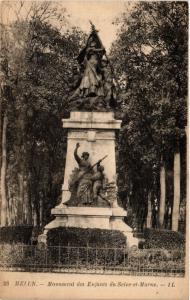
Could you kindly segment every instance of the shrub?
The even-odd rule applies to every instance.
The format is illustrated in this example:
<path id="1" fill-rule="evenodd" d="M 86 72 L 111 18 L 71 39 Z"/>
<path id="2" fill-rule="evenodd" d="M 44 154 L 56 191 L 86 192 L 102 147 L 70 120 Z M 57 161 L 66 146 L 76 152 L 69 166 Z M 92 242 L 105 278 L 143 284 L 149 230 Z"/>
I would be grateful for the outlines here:
<path id="1" fill-rule="evenodd" d="M 172 231 L 170 230 L 150 229 L 145 229 L 144 234 L 145 239 L 144 248 L 159 248 L 175 250 L 176 249 L 184 249 L 185 245 L 185 240 L 184 235 L 179 232 Z"/>
<path id="2" fill-rule="evenodd" d="M 62 246 L 66 246 L 68 248 L 62 248 L 61 251 L 64 252 L 61 256 L 62 263 L 71 264 L 69 265 L 76 264 L 76 259 L 80 265 L 86 264 L 95 265 L 109 265 L 122 264 L 124 257 L 124 250 L 123 248 L 126 244 L 126 238 L 121 232 L 117 231 L 106 230 L 100 229 L 87 229 L 71 227 L 66 228 L 60 227 L 58 228 L 52 229 L 48 232 L 47 241 L 48 246 L 54 246 L 58 245 Z M 52 259 L 54 260 L 57 255 L 52 253 Z M 109 248 L 120 248 L 116 250 Z M 79 247 L 78 249 L 74 247 Z"/>
<path id="3" fill-rule="evenodd" d="M 5 244 L 1 245 L 0 258 L 0 265 L 5 267 L 6 266 L 15 266 L 21 264 L 22 264 L 23 260 L 23 253 L 22 248 L 23 250 L 23 244 L 22 244 L 16 243 L 18 244 Z"/>
<path id="4" fill-rule="evenodd" d="M 125 246 L 126 243 L 126 239 L 124 235 L 119 231 L 114 230 L 114 231 L 110 230 L 96 229 L 85 228 L 87 229 L 71 227 L 66 228 L 62 227 L 58 228 L 52 229 L 48 231 L 47 242 L 47 244 L 52 246 L 57 245 L 66 246 L 69 244 L 72 246 L 86 247 L 88 245 L 92 247 L 106 247 L 106 246 L 110 248 L 115 247 L 119 248 Z"/>
<path id="5" fill-rule="evenodd" d="M 1 227 L 0 230 L 0 243 L 19 243 L 28 244 L 30 243 L 33 231 L 33 226 L 21 225 L 19 226 L 9 226 Z"/>

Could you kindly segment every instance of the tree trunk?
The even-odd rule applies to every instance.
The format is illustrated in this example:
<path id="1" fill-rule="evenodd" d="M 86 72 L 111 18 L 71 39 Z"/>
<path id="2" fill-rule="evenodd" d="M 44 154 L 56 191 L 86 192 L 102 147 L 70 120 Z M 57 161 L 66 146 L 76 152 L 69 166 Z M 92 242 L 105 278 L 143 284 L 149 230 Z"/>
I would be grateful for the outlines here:
<path id="1" fill-rule="evenodd" d="M 26 177 L 27 176 L 24 176 L 23 185 L 23 222 L 24 224 L 31 225 L 32 223 L 32 215 L 30 201 L 29 196 L 28 185 L 28 181 Z"/>
<path id="2" fill-rule="evenodd" d="M 162 164 L 160 172 L 160 198 L 159 215 L 159 226 L 162 227 L 163 227 L 165 211 L 166 194 L 166 173 L 164 164 Z"/>
<path id="3" fill-rule="evenodd" d="M 18 212 L 19 224 L 23 224 L 24 222 L 24 182 L 23 173 L 21 170 L 20 174 L 18 174 L 19 185 L 19 189 L 18 206 Z"/>
<path id="4" fill-rule="evenodd" d="M 152 209 L 151 200 L 152 196 L 151 192 L 149 192 L 148 197 L 148 209 L 147 218 L 146 227 L 149 228 L 151 227 L 151 223 L 152 213 Z"/>
<path id="5" fill-rule="evenodd" d="M 13 225 L 17 224 L 16 220 L 17 216 L 17 208 L 15 196 L 13 198 L 13 214 L 14 218 L 13 221 Z"/>
<path id="6" fill-rule="evenodd" d="M 28 184 L 28 180 L 25 180 L 24 185 L 24 194 L 25 210 L 25 217 L 26 223 L 27 225 L 31 225 L 32 223 L 32 209 L 30 196 Z"/>
<path id="7" fill-rule="evenodd" d="M 31 202 L 32 212 L 32 224 L 35 228 L 37 225 L 37 217 L 36 208 L 33 201 Z"/>
<path id="8" fill-rule="evenodd" d="M 43 226 L 43 202 L 41 198 L 40 201 L 40 226 Z"/>
<path id="9" fill-rule="evenodd" d="M 38 224 L 37 218 L 38 220 L 36 211 L 34 208 L 33 217 L 33 225 L 35 228 Z"/>
<path id="10" fill-rule="evenodd" d="M 179 212 L 180 198 L 180 154 L 179 152 L 174 154 L 174 195 L 173 202 L 172 219 L 172 230 L 174 231 L 178 231 Z"/>
<path id="11" fill-rule="evenodd" d="M 7 218 L 7 204 L 6 187 L 6 177 L 7 161 L 6 136 L 7 127 L 8 121 L 6 113 L 5 114 L 3 120 L 2 139 L 2 153 L 1 172 L 1 226 L 6 226 Z"/>
<path id="12" fill-rule="evenodd" d="M 19 168 L 18 173 L 18 216 L 19 224 L 24 224 L 25 222 L 25 202 L 24 195 L 25 191 L 24 182 L 26 172 L 25 171 L 25 154 L 26 156 L 25 149 L 25 121 L 25 111 L 24 98 L 21 96 L 19 100 L 19 104 L 21 105 L 19 112 L 17 124 L 17 155 L 16 155 Z"/>

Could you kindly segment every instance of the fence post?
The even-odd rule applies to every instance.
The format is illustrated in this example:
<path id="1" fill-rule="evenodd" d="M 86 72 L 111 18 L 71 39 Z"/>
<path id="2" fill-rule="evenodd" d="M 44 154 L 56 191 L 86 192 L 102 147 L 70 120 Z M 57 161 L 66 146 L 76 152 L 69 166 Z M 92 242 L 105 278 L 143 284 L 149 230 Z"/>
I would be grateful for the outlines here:
<path id="1" fill-rule="evenodd" d="M 95 253 L 95 266 L 97 269 L 97 246 L 96 244 Z"/>
<path id="2" fill-rule="evenodd" d="M 48 247 L 45 247 L 45 267 L 47 270 L 48 262 Z"/>
<path id="3" fill-rule="evenodd" d="M 68 260 L 68 267 L 70 265 L 69 261 L 70 257 L 70 243 L 68 241 L 68 247 L 67 245 L 68 252 L 68 256 L 67 254 Z"/>
<path id="4" fill-rule="evenodd" d="M 24 259 L 24 247 L 26 246 L 22 245 L 21 250 L 22 248 L 21 255 L 22 258 L 21 259 L 22 262 Z M 20 266 L 20 262 L 19 260 L 19 264 Z"/>
<path id="5" fill-rule="evenodd" d="M 105 258 L 104 263 L 104 270 L 106 270 L 106 261 L 108 249 L 107 244 L 105 244 L 105 249 L 104 247 L 105 253 L 104 260 Z"/>
<path id="6" fill-rule="evenodd" d="M 59 243 L 58 250 L 58 267 L 60 268 L 61 267 L 60 254 L 61 253 L 60 249 L 60 245 Z"/>
<path id="7" fill-rule="evenodd" d="M 88 250 L 89 245 L 87 241 L 87 249 L 86 247 L 87 251 L 86 264 L 87 268 L 88 266 L 88 253 L 89 255 Z"/>
<path id="8" fill-rule="evenodd" d="M 35 271 L 36 268 L 36 246 L 34 246 L 34 258 L 33 267 Z"/>
<path id="9" fill-rule="evenodd" d="M 140 255 L 138 255 L 138 273 L 140 273 Z M 137 251 L 138 253 L 138 250 Z"/>
<path id="10" fill-rule="evenodd" d="M 79 256 L 80 250 L 79 249 L 81 248 L 77 247 L 77 264 L 76 265 L 78 269 L 79 265 Z"/>
<path id="11" fill-rule="evenodd" d="M 114 271 L 116 268 L 116 254 L 117 248 L 114 248 Z"/>
<path id="12" fill-rule="evenodd" d="M 123 266 L 125 271 L 126 259 L 126 246 L 123 247 L 123 252 L 124 256 L 123 263 L 124 265 Z"/>

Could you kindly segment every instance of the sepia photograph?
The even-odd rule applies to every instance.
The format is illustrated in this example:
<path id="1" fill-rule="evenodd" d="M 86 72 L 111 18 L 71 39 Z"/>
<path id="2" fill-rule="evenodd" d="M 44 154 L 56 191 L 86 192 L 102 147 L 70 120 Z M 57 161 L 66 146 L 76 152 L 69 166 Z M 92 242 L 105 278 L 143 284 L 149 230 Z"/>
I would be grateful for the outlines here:
<path id="1" fill-rule="evenodd" d="M 188 299 L 188 172 L 187 146 L 188 130 L 188 1 L 182 1 L 48 1 L 0 1 L 0 174 L 0 299 L 65 299 L 160 299 L 184 300 Z"/>

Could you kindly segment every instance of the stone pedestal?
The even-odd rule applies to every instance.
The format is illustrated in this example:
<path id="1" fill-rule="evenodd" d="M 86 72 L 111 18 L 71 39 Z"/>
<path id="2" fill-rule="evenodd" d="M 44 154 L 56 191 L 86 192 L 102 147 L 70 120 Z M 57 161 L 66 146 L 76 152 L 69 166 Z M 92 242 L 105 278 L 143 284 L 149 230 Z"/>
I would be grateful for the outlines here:
<path id="1" fill-rule="evenodd" d="M 124 233 L 127 239 L 127 245 L 130 247 L 134 245 L 138 246 L 138 239 L 133 237 L 132 229 L 124 223 L 123 219 L 128 213 L 122 208 L 118 206 L 117 197 L 116 172 L 115 149 L 115 131 L 121 128 L 121 120 L 115 120 L 113 112 L 71 112 L 70 119 L 63 119 L 63 128 L 68 128 L 67 147 L 66 162 L 63 187 L 62 188 L 62 202 L 50 212 L 56 217 L 53 221 L 46 225 L 44 231 L 43 235 L 39 236 L 39 241 L 44 243 L 48 230 L 54 228 L 62 226 L 67 227 L 94 228 L 98 228 L 112 230 L 118 230 Z M 98 160 L 107 155 L 105 159 L 102 163 L 107 180 L 115 187 L 112 196 L 111 208 L 101 207 L 67 207 L 64 203 L 70 199 L 71 194 L 69 190 L 69 180 L 74 168 L 78 167 L 73 155 L 76 143 L 80 143 L 79 156 L 85 151 L 89 152 L 92 165 L 98 161 Z"/>
<path id="2" fill-rule="evenodd" d="M 115 130 L 120 129 L 121 121 L 115 120 L 112 112 L 71 112 L 70 119 L 63 119 L 63 128 L 68 128 L 67 147 L 66 164 L 65 169 L 64 180 L 62 198 L 62 204 L 69 200 L 70 194 L 68 187 L 69 179 L 73 170 L 77 165 L 73 155 L 76 144 L 78 142 L 80 143 L 79 154 L 85 151 L 90 153 L 90 161 L 92 165 L 98 161 L 98 160 L 106 155 L 109 155 L 103 162 L 105 173 L 109 182 L 116 182 L 116 173 L 115 150 Z"/>

